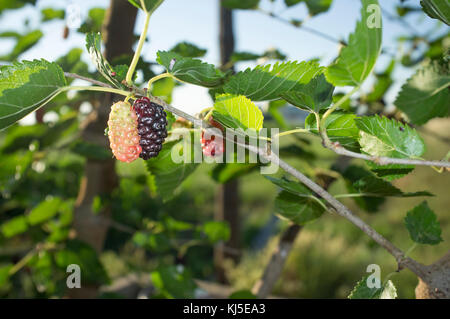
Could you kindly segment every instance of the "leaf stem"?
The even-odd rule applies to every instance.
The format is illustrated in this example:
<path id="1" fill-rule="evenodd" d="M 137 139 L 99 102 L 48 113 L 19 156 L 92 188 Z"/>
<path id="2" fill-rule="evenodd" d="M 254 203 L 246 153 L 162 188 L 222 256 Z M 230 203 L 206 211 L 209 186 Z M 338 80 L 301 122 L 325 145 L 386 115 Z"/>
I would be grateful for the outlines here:
<path id="1" fill-rule="evenodd" d="M 147 36 L 148 27 L 149 25 L 149 21 L 151 16 L 151 12 L 146 12 L 145 23 L 144 28 L 142 31 L 138 44 L 138 46 L 135 52 L 131 63 L 126 76 L 126 81 L 129 86 L 132 86 L 133 83 L 132 78 L 134 72 L 137 64 L 139 60 L 145 40 Z"/>
<path id="2" fill-rule="evenodd" d="M 166 72 L 161 74 L 160 74 L 151 78 L 148 82 L 148 90 L 152 89 L 151 88 L 151 85 L 158 80 L 163 79 L 161 78 L 173 77 L 170 73 Z"/>
<path id="3" fill-rule="evenodd" d="M 309 129 L 299 128 L 297 129 L 290 130 L 277 134 L 276 137 L 280 137 L 289 135 L 297 133 L 310 133 Z"/>

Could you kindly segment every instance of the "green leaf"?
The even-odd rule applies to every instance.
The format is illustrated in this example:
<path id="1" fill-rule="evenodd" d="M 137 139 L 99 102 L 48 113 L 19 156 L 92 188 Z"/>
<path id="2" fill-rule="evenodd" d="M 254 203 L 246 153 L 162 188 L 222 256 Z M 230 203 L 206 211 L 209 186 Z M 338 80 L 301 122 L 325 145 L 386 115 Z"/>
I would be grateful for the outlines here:
<path id="1" fill-rule="evenodd" d="M 425 152 L 425 145 L 422 139 L 414 129 L 395 120 L 383 117 L 377 116 L 364 117 L 356 119 L 356 123 L 360 130 L 360 137 L 359 142 L 363 151 L 371 156 L 401 158 L 418 158 Z"/>
<path id="2" fill-rule="evenodd" d="M 312 194 L 310 190 L 307 187 L 300 183 L 291 181 L 284 177 L 280 179 L 265 175 L 264 177 L 271 182 L 285 191 L 295 195 L 310 195 Z"/>
<path id="3" fill-rule="evenodd" d="M 225 74 L 210 64 L 202 62 L 201 60 L 183 57 L 177 53 L 164 51 L 159 51 L 157 54 L 157 62 L 166 68 L 167 72 L 171 74 L 178 79 L 185 82 L 210 88 L 216 87 L 222 85 L 225 77 Z"/>
<path id="4" fill-rule="evenodd" d="M 56 252 L 54 256 L 56 265 L 66 271 L 68 265 L 72 264 L 76 264 L 80 266 L 82 277 L 82 284 L 109 284 L 109 278 L 94 249 L 87 244 L 78 240 L 71 240 L 66 242 L 65 248 Z"/>
<path id="5" fill-rule="evenodd" d="M 35 5 L 37 0 L 2 0 L 0 3 L 0 15 L 4 10 L 9 9 L 16 9 L 21 8 L 27 4 L 30 4 Z"/>
<path id="6" fill-rule="evenodd" d="M 237 96 L 230 94 L 224 94 L 216 97 L 213 112 L 213 118 L 224 126 L 227 127 L 237 129 L 241 128 L 242 130 L 252 129 L 259 132 L 263 125 L 264 118 L 260 109 L 249 99 L 244 96 Z"/>
<path id="7" fill-rule="evenodd" d="M 251 291 L 247 290 L 240 290 L 232 293 L 228 298 L 231 299 L 257 299 L 257 295 L 256 297 Z"/>
<path id="8" fill-rule="evenodd" d="M 408 229 L 411 239 L 415 242 L 422 244 L 436 245 L 443 241 L 441 237 L 441 228 L 435 214 L 429 207 L 426 200 L 419 205 L 414 208 L 408 212 L 404 220 L 406 228 Z"/>
<path id="9" fill-rule="evenodd" d="M 355 32 L 349 36 L 348 45 L 342 49 L 338 58 L 335 63 L 330 66 L 326 69 L 327 80 L 336 86 L 357 86 L 361 85 L 368 75 L 372 72 L 381 49 L 382 33 L 380 8 L 377 0 L 361 0 L 362 4 L 362 11 L 361 9 L 362 18 L 357 24 Z M 379 22 L 379 26 L 376 26 L 377 22 Z"/>
<path id="10" fill-rule="evenodd" d="M 420 3 L 423 9 L 427 15 L 434 19 L 438 19 L 440 20 L 448 25 L 450 25 L 450 4 L 448 0 L 421 0 Z"/>
<path id="11" fill-rule="evenodd" d="M 30 225 L 35 225 L 43 222 L 55 216 L 58 212 L 62 203 L 61 198 L 51 198 L 53 199 L 43 201 L 38 205 L 34 208 L 31 211 L 27 217 L 27 220 Z"/>
<path id="12" fill-rule="evenodd" d="M 292 221 L 293 222 L 302 225 L 320 217 L 324 211 L 324 207 L 318 202 L 319 200 L 313 195 L 311 191 L 302 184 L 291 181 L 285 178 L 280 179 L 269 176 L 263 176 L 267 179 L 282 189 L 275 200 L 275 211 L 282 217 Z"/>
<path id="13" fill-rule="evenodd" d="M 8 238 L 24 233 L 28 228 L 27 220 L 25 216 L 17 216 L 5 222 L 1 225 L 1 231 L 4 236 Z"/>
<path id="14" fill-rule="evenodd" d="M 305 2 L 308 8 L 309 14 L 312 16 L 328 11 L 332 3 L 332 0 L 284 0 L 285 4 L 289 7 L 297 4 L 303 2 Z"/>
<path id="15" fill-rule="evenodd" d="M 160 267 L 155 271 L 150 274 L 152 283 L 159 291 L 162 297 L 173 299 L 171 298 L 185 299 L 190 298 L 194 298 L 194 292 L 196 285 L 189 271 L 183 267 L 169 266 L 170 267 L 164 266 L 166 267 Z"/>
<path id="16" fill-rule="evenodd" d="M 273 100 L 279 98 L 282 94 L 292 90 L 296 91 L 297 89 L 301 90 L 301 85 L 309 83 L 314 77 L 320 74 L 323 70 L 316 61 L 305 62 L 289 61 L 281 63 L 278 62 L 273 65 L 257 66 L 253 69 L 250 68 L 231 77 L 224 87 L 224 92 L 239 95 L 244 95 L 253 101 Z"/>
<path id="17" fill-rule="evenodd" d="M 275 212 L 279 214 L 284 218 L 290 220 L 295 223 L 301 225 L 305 224 L 318 218 L 323 214 L 324 208 L 314 199 L 312 195 L 299 196 L 294 194 L 287 191 L 282 191 L 275 200 Z"/>
<path id="18" fill-rule="evenodd" d="M 8 264 L 0 266 L 0 288 L 5 285 L 8 281 L 9 277 L 9 272 L 10 270 L 13 266 L 13 264 L 9 263 Z"/>
<path id="19" fill-rule="evenodd" d="M 425 191 L 421 191 L 412 193 L 405 193 L 390 183 L 382 179 L 378 178 L 374 176 L 366 176 L 357 181 L 353 184 L 354 188 L 360 193 L 368 195 L 365 197 L 371 197 L 372 194 L 375 197 L 380 196 L 387 197 L 391 196 L 396 197 L 405 197 L 428 196 L 434 196 L 430 193 Z"/>
<path id="20" fill-rule="evenodd" d="M 178 155 L 187 157 L 183 139 L 181 142 L 176 141 L 165 143 L 160 153 L 157 158 L 153 158 L 147 161 L 147 166 L 148 170 L 154 177 L 158 192 L 165 201 L 170 199 L 175 195 L 174 192 L 180 185 L 197 167 L 199 163 L 194 163 L 194 152 L 190 149 L 190 157 L 186 158 L 185 157 L 181 163 L 175 163 L 172 159 L 172 151 Z"/>
<path id="21" fill-rule="evenodd" d="M 43 37 L 43 33 L 39 30 L 35 30 L 27 33 L 23 35 L 20 35 L 16 36 L 17 40 L 17 41 L 12 51 L 12 52 L 5 56 L 0 58 L 2 60 L 11 60 L 9 61 L 15 60 L 23 53 L 38 43 L 39 40 Z"/>
<path id="22" fill-rule="evenodd" d="M 266 50 L 263 54 L 257 54 L 249 52 L 233 52 L 233 53 L 230 58 L 230 61 L 234 62 L 251 61 L 256 60 L 262 58 L 271 59 L 282 60 L 286 59 L 286 56 L 278 50 L 276 49 L 268 49 L 270 50 Z"/>
<path id="23" fill-rule="evenodd" d="M 358 141 L 359 137 L 359 129 L 356 124 L 355 120 L 357 117 L 354 113 L 347 113 L 339 111 L 335 111 L 326 118 L 325 123 L 327 134 L 331 141 L 335 142 L 339 142 L 341 146 L 345 147 L 345 148 L 355 152 L 359 152 L 360 148 Z M 316 116 L 313 114 L 309 114 L 305 120 L 305 128 L 310 130 L 314 134 L 318 135 Z"/>
<path id="24" fill-rule="evenodd" d="M 41 11 L 42 17 L 42 21 L 48 21 L 58 19 L 64 19 L 65 17 L 65 10 L 61 9 L 56 9 L 49 7 L 47 8 L 43 8 Z"/>
<path id="25" fill-rule="evenodd" d="M 440 65 L 438 61 L 434 61 L 419 69 L 416 74 L 412 76 L 402 88 L 394 104 L 407 115 L 410 121 L 415 124 L 420 125 L 435 117 L 447 117 L 450 113 L 450 75 L 448 66 Z"/>
<path id="26" fill-rule="evenodd" d="M 250 173 L 255 171 L 259 167 L 259 163 L 218 163 L 211 172 L 211 177 L 217 182 L 222 184 L 243 176 Z"/>
<path id="27" fill-rule="evenodd" d="M 350 299 L 397 299 L 397 294 L 396 289 L 394 285 L 390 279 L 384 285 L 379 288 L 369 288 L 367 284 L 367 280 L 368 276 L 365 276 L 362 280 L 358 282 L 348 297 Z"/>
<path id="28" fill-rule="evenodd" d="M 103 56 L 101 52 L 101 37 L 100 33 L 88 33 L 86 36 L 86 47 L 89 54 L 98 71 L 110 82 L 115 86 L 119 88 L 124 88 L 124 85 L 119 82 L 115 75 L 116 72 L 109 63 Z"/>
<path id="29" fill-rule="evenodd" d="M 154 12 L 163 2 L 165 0 L 143 0 L 145 7 L 144 9 L 141 5 L 141 1 L 139 0 L 128 0 L 131 4 L 138 8 L 150 13 Z"/>
<path id="30" fill-rule="evenodd" d="M 324 75 L 320 74 L 312 79 L 309 83 L 298 85 L 295 89 L 285 93 L 281 94 L 281 97 L 288 102 L 297 107 L 306 111 L 319 113 L 323 109 L 325 109 L 329 107 L 331 103 L 334 89 L 333 85 L 327 82 Z"/>
<path id="31" fill-rule="evenodd" d="M 412 165 L 400 165 L 396 164 L 382 165 L 377 165 L 376 163 L 370 162 L 366 162 L 369 167 L 370 167 L 372 172 L 376 174 L 377 176 L 386 180 L 391 181 L 405 176 L 410 173 L 414 170 L 414 166 Z"/>
<path id="32" fill-rule="evenodd" d="M 0 130 L 11 125 L 22 118 L 46 103 L 59 93 L 66 84 L 64 74 L 60 67 L 54 63 L 43 60 L 36 60 L 32 61 L 24 61 L 21 63 L 16 62 L 8 66 L 2 66 L 0 69 Z"/>
<path id="33" fill-rule="evenodd" d="M 207 50 L 199 47 L 191 43 L 185 42 L 180 42 L 171 49 L 170 51 L 175 53 L 183 57 L 188 57 L 193 58 L 202 57 L 206 54 Z"/>
<path id="34" fill-rule="evenodd" d="M 228 224 L 224 222 L 215 221 L 211 221 L 206 223 L 201 226 L 201 230 L 208 238 L 211 243 L 215 243 L 221 241 L 227 241 L 230 237 L 230 229 Z"/>
<path id="35" fill-rule="evenodd" d="M 259 0 L 221 0 L 221 3 L 223 7 L 230 9 L 254 9 L 258 8 Z"/>
<path id="36" fill-rule="evenodd" d="M 346 188 L 349 193 L 356 193 L 359 191 L 353 186 L 357 181 L 364 178 L 368 178 L 373 177 L 373 174 L 360 166 L 350 165 L 341 173 L 345 180 Z M 362 209 L 368 212 L 372 213 L 378 211 L 379 207 L 387 200 L 383 197 L 352 197 L 355 203 Z"/>
<path id="37" fill-rule="evenodd" d="M 71 145 L 70 150 L 74 153 L 92 160 L 104 161 L 112 158 L 112 154 L 110 149 L 100 145 L 80 140 Z"/>
<path id="38" fill-rule="evenodd" d="M 84 23 L 83 23 L 77 31 L 83 33 L 96 33 L 101 32 L 102 27 L 106 12 L 105 8 L 97 7 L 93 8 L 91 8 L 88 13 L 88 16 Z"/>

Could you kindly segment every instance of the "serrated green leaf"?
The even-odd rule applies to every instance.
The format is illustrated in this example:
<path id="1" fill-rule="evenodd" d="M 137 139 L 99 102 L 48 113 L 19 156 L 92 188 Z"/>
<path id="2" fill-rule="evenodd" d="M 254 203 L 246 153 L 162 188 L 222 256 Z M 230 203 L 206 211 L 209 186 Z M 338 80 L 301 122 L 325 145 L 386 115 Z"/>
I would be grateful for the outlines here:
<path id="1" fill-rule="evenodd" d="M 221 0 L 221 3 L 223 7 L 231 9 L 254 9 L 258 8 L 259 0 Z"/>
<path id="2" fill-rule="evenodd" d="M 316 199 L 312 198 L 314 195 L 309 195 L 302 196 L 296 195 L 287 191 L 282 191 L 275 200 L 275 212 L 279 214 L 280 216 L 293 222 L 300 225 L 303 225 L 316 219 L 320 217 L 324 213 L 324 208 L 318 203 Z"/>
<path id="3" fill-rule="evenodd" d="M 1 231 L 4 236 L 8 238 L 21 234 L 28 230 L 28 226 L 27 221 L 25 216 L 17 216 L 5 222 L 1 225 Z"/>
<path id="4" fill-rule="evenodd" d="M 428 196 L 434 196 L 430 193 L 425 191 L 421 191 L 412 193 L 405 193 L 390 183 L 382 179 L 378 178 L 374 176 L 367 176 L 360 179 L 353 184 L 354 187 L 358 192 L 367 195 L 364 197 L 375 197 L 380 196 L 387 197 L 391 196 L 396 197 L 405 197 Z"/>
<path id="5" fill-rule="evenodd" d="M 307 84 L 316 76 L 320 74 L 323 70 L 316 61 L 305 62 L 289 61 L 281 63 L 278 62 L 273 65 L 257 66 L 253 69 L 250 68 L 231 77 L 224 87 L 224 92 L 239 95 L 244 95 L 253 101 L 273 100 L 279 98 L 282 94 L 291 90 L 295 90 L 303 84 Z"/>
<path id="6" fill-rule="evenodd" d="M 221 86 L 225 78 L 225 74 L 210 64 L 202 62 L 201 60 L 183 57 L 176 53 L 164 51 L 159 51 L 157 54 L 157 62 L 166 68 L 167 72 L 171 74 L 178 79 L 185 82 L 210 88 Z"/>
<path id="7" fill-rule="evenodd" d="M 339 142 L 341 146 L 345 147 L 345 148 L 355 152 L 359 152 L 360 148 L 358 141 L 359 137 L 359 129 L 356 124 L 355 120 L 357 117 L 354 113 L 347 113 L 339 111 L 335 111 L 326 118 L 325 123 L 327 134 L 331 141 L 335 142 Z M 314 114 L 309 114 L 305 120 L 305 128 L 310 130 L 314 134 L 318 135 L 317 124 L 316 118 Z"/>
<path id="8" fill-rule="evenodd" d="M 414 208 L 408 212 L 404 220 L 406 228 L 408 229 L 410 236 L 413 241 L 418 243 L 423 244 L 435 245 L 443 241 L 441 237 L 441 228 L 439 223 L 435 214 L 429 207 L 426 200 L 419 205 Z"/>
<path id="9" fill-rule="evenodd" d="M 360 136 L 359 141 L 362 151 L 372 156 L 400 158 L 418 158 L 425 152 L 425 145 L 422 139 L 418 134 L 416 130 L 393 119 L 389 119 L 385 117 L 375 116 L 356 118 L 356 123 L 360 130 Z"/>
<path id="10" fill-rule="evenodd" d="M 190 152 L 191 156 L 188 162 L 175 163 L 172 159 L 172 151 L 183 157 L 185 153 L 184 146 L 184 141 L 179 141 L 181 142 L 176 141 L 165 143 L 157 158 L 153 158 L 147 161 L 147 166 L 148 170 L 154 177 L 158 193 L 165 201 L 170 199 L 175 195 L 175 191 L 186 178 L 197 168 L 198 164 L 194 162 L 194 152 Z"/>
<path id="11" fill-rule="evenodd" d="M 238 96 L 230 94 L 224 94 L 216 97 L 213 112 L 213 118 L 226 127 L 230 128 L 247 130 L 248 129 L 252 129 L 259 132 L 263 125 L 264 118 L 260 109 L 249 99 L 244 96 Z"/>
<path id="12" fill-rule="evenodd" d="M 388 181 L 390 181 L 403 177 L 408 174 L 412 172 L 414 169 L 414 165 L 400 165 L 396 164 L 382 165 L 377 165 L 376 163 L 370 162 L 366 162 L 369 167 L 370 167 L 372 172 L 374 173 L 379 177 L 384 179 Z"/>
<path id="13" fill-rule="evenodd" d="M 29 215 L 27 216 L 27 220 L 30 225 L 35 225 L 43 222 L 51 218 L 57 214 L 62 204 L 61 198 L 51 198 L 53 199 L 46 200 L 42 202 L 30 211 Z"/>
<path id="14" fill-rule="evenodd" d="M 288 102 L 297 107 L 306 111 L 319 113 L 323 109 L 325 109 L 329 107 L 331 103 L 334 90 L 334 86 L 327 82 L 324 75 L 320 74 L 312 79 L 309 83 L 298 85 L 295 89 L 282 94 L 281 93 L 281 97 Z"/>
<path id="15" fill-rule="evenodd" d="M 141 1 L 139 0 L 128 0 L 131 4 L 138 8 L 150 13 L 154 12 L 163 2 L 165 0 L 143 0 L 145 7 L 144 9 L 141 5 Z"/>
<path id="16" fill-rule="evenodd" d="M 324 211 L 324 207 L 318 202 L 319 200 L 314 196 L 310 190 L 300 183 L 291 181 L 285 178 L 280 179 L 269 176 L 263 176 L 267 179 L 282 189 L 275 200 L 275 211 L 282 217 L 288 219 L 297 224 L 302 225 L 320 217 Z"/>
<path id="17" fill-rule="evenodd" d="M 175 53 L 183 57 L 188 57 L 193 58 L 202 57 L 206 54 L 207 50 L 199 47 L 191 43 L 185 42 L 180 42 L 171 49 L 170 51 Z"/>
<path id="18" fill-rule="evenodd" d="M 373 287 L 375 288 L 369 288 L 367 284 L 367 280 L 368 276 L 365 276 L 362 280 L 357 283 L 348 297 L 350 299 L 397 299 L 397 294 L 396 289 L 394 285 L 390 279 L 384 285 L 379 288 Z"/>
<path id="19" fill-rule="evenodd" d="M 116 72 L 106 59 L 103 56 L 101 52 L 101 37 L 100 33 L 88 33 L 86 36 L 86 47 L 92 61 L 96 67 L 99 72 L 112 84 L 116 87 L 120 88 L 124 88 L 124 85 L 120 82 L 118 80 L 114 75 Z"/>
<path id="20" fill-rule="evenodd" d="M 66 84 L 64 73 L 58 65 L 44 60 L 36 60 L 32 61 L 24 61 L 0 68 L 0 130 L 14 123 L 46 103 L 59 93 Z"/>
<path id="21" fill-rule="evenodd" d="M 423 9 L 427 15 L 434 19 L 438 19 L 440 20 L 448 25 L 450 25 L 450 4 L 448 0 L 421 0 L 420 3 Z"/>
<path id="22" fill-rule="evenodd" d="M 438 61 L 434 61 L 419 69 L 416 74 L 412 76 L 402 88 L 394 104 L 407 115 L 410 121 L 415 124 L 420 125 L 435 117 L 447 117 L 450 113 L 450 73 L 447 66 L 440 65 Z"/>
<path id="23" fill-rule="evenodd" d="M 382 33 L 381 20 L 381 10 L 377 0 L 361 0 L 362 4 L 362 8 L 361 12 L 362 18 L 357 24 L 355 32 L 349 36 L 348 45 L 342 49 L 338 58 L 335 63 L 329 66 L 326 70 L 326 74 L 327 80 L 336 86 L 357 86 L 361 85 L 374 68 L 376 61 L 381 50 Z M 376 24 L 377 18 L 380 24 L 378 27 Z"/>
<path id="24" fill-rule="evenodd" d="M 291 181 L 286 178 L 282 178 L 280 179 L 265 175 L 264 177 L 268 180 L 272 182 L 272 183 L 286 191 L 295 195 L 310 195 L 312 194 L 310 190 L 304 186 L 304 185 L 297 182 Z"/>
<path id="25" fill-rule="evenodd" d="M 343 177 L 344 177 L 347 190 L 350 193 L 355 193 L 359 192 L 355 189 L 354 184 L 359 180 L 364 178 L 373 176 L 370 172 L 363 168 L 355 165 L 351 165 L 341 172 Z M 386 199 L 383 197 L 352 197 L 355 203 L 362 209 L 368 212 L 372 213 L 378 211 L 380 205 L 384 203 Z"/>

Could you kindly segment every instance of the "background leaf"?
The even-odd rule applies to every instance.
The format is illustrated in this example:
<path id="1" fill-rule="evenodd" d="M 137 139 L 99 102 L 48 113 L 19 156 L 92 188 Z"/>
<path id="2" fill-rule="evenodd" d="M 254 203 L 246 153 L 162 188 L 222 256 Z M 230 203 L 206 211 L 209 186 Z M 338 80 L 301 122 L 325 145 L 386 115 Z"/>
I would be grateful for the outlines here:
<path id="1" fill-rule="evenodd" d="M 450 75 L 448 66 L 441 65 L 437 60 L 419 69 L 416 74 L 412 76 L 402 88 L 394 104 L 407 115 L 411 123 L 420 125 L 435 117 L 447 117 L 450 113 Z"/>

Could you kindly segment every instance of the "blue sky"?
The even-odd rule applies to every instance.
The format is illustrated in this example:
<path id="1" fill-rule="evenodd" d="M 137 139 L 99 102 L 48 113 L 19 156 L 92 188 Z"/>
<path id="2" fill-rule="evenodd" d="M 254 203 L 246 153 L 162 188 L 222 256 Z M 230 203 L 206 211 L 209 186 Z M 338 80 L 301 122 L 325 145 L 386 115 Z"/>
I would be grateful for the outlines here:
<path id="1" fill-rule="evenodd" d="M 209 51 L 203 59 L 213 64 L 219 62 L 218 43 L 218 0 L 166 0 L 151 18 L 149 32 L 150 40 L 144 47 L 143 52 L 146 60 L 155 60 L 157 50 L 168 50 L 178 42 L 187 40 Z M 237 10 L 235 14 L 236 50 L 260 53 L 269 48 L 276 48 L 287 55 L 290 60 L 304 60 L 319 57 L 325 66 L 338 54 L 338 45 L 334 43 L 273 19 L 259 12 L 248 10 Z M 322 31 L 336 38 L 347 39 L 349 33 L 353 30 L 360 15 L 360 0 L 334 0 L 330 11 L 312 18 L 305 23 L 306 26 Z M 61 36 L 64 25 L 64 21 L 55 21 L 46 24 L 42 30 L 46 35 L 34 48 L 22 55 L 19 59 L 45 58 L 52 61 L 74 47 L 84 47 L 84 39 L 83 35 L 72 32 L 68 40 L 63 40 Z M 191 114 L 208 106 L 212 103 L 205 89 L 189 85 L 177 89 L 174 95 L 173 105 L 180 106 Z M 39 11 L 31 6 L 15 12 L 5 12 L 0 18 L 0 32 L 21 27 L 25 18 L 30 20 L 29 29 L 39 28 Z M 397 52 L 395 37 L 409 34 L 404 25 L 389 20 L 383 15 L 383 47 L 392 52 Z M 305 19 L 307 15 L 306 7 L 302 4 L 286 9 L 282 0 L 277 0 L 274 4 L 267 0 L 261 0 L 262 9 L 275 12 L 285 18 Z M 64 8 L 71 2 L 79 5 L 83 19 L 95 1 L 89 0 L 39 0 L 37 5 L 40 9 L 50 6 Z M 421 34 L 434 30 L 437 23 L 421 14 L 412 14 L 408 19 L 409 23 L 417 28 Z M 388 101 L 392 102 L 405 79 L 410 76 L 411 71 L 400 67 L 394 72 L 397 82 L 388 94 Z M 400 1 L 388 0 L 380 0 L 381 8 L 394 13 L 394 6 Z M 6 52 L 13 46 L 14 42 L 9 40 L 0 40 L 0 55 Z M 383 69 L 389 61 L 389 57 L 380 57 L 377 69 Z M 143 28 L 143 16 L 139 15 L 136 27 L 136 34 Z M 94 6 L 103 7 L 108 6 L 108 0 L 96 0 Z M 409 5 L 419 6 L 419 0 L 412 0 L 405 2 Z M 237 68 L 243 68 L 250 65 L 241 63 Z M 366 86 L 371 85 L 369 80 Z"/>

